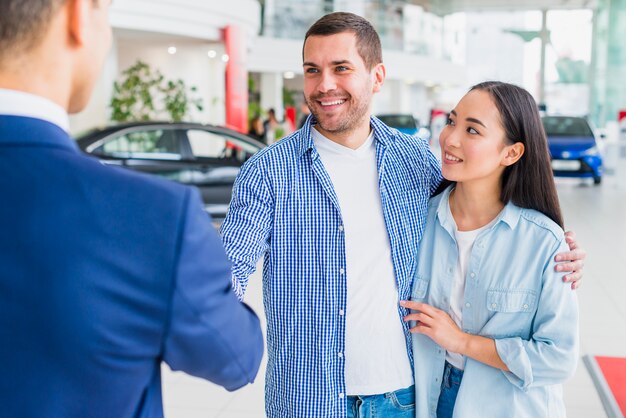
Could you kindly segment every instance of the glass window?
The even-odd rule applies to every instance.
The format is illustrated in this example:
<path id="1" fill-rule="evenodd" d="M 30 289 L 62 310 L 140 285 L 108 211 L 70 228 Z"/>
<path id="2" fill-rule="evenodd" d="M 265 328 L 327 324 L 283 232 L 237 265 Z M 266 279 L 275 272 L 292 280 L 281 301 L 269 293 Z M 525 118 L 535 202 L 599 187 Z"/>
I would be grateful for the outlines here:
<path id="1" fill-rule="evenodd" d="M 110 156 L 124 158 L 144 158 L 174 160 L 180 160 L 182 157 L 180 141 L 175 130 L 171 129 L 156 129 L 152 130 L 130 132 L 113 138 L 109 140 L 95 150 L 94 153 Z"/>
<path id="2" fill-rule="evenodd" d="M 242 163 L 259 150 L 259 148 L 246 142 L 230 136 L 218 133 L 201 130 L 188 130 L 187 134 L 192 152 L 195 157 L 202 158 L 207 158 L 230 159 Z"/>
<path id="3" fill-rule="evenodd" d="M 412 115 L 405 115 L 400 114 L 396 115 L 383 115 L 377 116 L 381 121 L 389 126 L 396 128 L 416 129 L 416 121 Z"/>
<path id="4" fill-rule="evenodd" d="M 577 117 L 551 117 L 550 116 L 542 118 L 542 120 L 547 136 L 582 136 L 587 137 L 594 135 L 585 119 Z"/>

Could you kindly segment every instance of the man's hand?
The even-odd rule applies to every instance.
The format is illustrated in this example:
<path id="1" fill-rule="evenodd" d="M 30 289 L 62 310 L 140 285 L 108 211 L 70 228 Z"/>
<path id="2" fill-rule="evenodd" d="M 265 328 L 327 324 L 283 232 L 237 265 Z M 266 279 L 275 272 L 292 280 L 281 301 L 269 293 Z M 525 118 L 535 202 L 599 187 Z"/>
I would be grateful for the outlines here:
<path id="1" fill-rule="evenodd" d="M 571 289 L 577 289 L 580 285 L 580 281 L 583 276 L 583 269 L 586 256 L 586 251 L 580 248 L 576 240 L 575 232 L 571 231 L 566 231 L 565 236 L 566 242 L 569 246 L 570 250 L 569 252 L 560 253 L 555 256 L 555 260 L 557 263 L 554 271 L 570 273 L 563 277 L 563 282 L 571 282 Z"/>

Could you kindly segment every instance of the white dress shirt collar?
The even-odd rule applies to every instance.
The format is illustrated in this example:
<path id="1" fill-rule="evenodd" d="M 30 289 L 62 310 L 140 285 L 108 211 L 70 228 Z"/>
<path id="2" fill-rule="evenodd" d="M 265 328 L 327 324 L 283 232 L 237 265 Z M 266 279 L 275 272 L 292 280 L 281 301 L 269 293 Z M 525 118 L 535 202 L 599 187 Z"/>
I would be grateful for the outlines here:
<path id="1" fill-rule="evenodd" d="M 65 109 L 50 100 L 43 97 L 20 91 L 4 89 L 0 89 L 0 115 L 5 115 L 29 117 L 44 120 L 57 125 L 65 131 L 69 133 L 69 118 Z"/>

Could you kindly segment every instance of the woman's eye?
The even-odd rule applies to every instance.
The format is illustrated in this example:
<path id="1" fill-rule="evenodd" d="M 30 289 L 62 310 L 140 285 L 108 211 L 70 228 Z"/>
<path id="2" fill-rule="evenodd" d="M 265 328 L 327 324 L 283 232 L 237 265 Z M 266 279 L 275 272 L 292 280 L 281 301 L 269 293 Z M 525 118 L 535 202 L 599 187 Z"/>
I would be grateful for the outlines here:
<path id="1" fill-rule="evenodd" d="M 454 126 L 455 123 L 454 122 L 451 118 L 447 118 L 446 123 L 446 125 L 449 125 Z"/>
<path id="2" fill-rule="evenodd" d="M 472 129 L 471 127 L 467 129 L 467 132 L 471 134 L 479 134 L 479 132 L 473 128 Z"/>

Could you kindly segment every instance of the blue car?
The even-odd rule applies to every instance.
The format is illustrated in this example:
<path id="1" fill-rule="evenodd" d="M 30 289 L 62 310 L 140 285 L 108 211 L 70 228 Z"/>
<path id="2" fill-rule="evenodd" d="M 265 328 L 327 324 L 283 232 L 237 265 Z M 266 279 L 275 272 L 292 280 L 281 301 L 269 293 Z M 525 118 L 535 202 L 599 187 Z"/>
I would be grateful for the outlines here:
<path id="1" fill-rule="evenodd" d="M 594 133 L 586 119 L 581 117 L 561 116 L 544 116 L 542 119 L 547 138 L 552 161 L 552 168 L 555 176 L 566 177 L 592 178 L 595 184 L 600 184 L 602 180 L 602 172 L 603 160 Z"/>
<path id="2" fill-rule="evenodd" d="M 375 116 L 388 126 L 398 129 L 401 132 L 410 135 L 419 137 L 426 140 L 430 140 L 430 130 L 420 126 L 419 122 L 412 114 L 381 114 Z"/>

